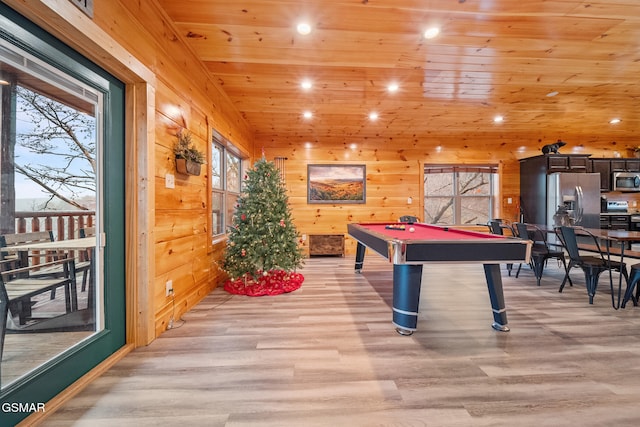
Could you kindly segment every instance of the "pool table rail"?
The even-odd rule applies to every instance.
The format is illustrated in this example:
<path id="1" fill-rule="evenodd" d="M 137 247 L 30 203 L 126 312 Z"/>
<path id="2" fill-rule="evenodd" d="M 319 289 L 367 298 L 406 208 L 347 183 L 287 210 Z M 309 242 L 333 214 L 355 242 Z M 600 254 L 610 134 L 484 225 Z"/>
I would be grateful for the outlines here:
<path id="1" fill-rule="evenodd" d="M 509 236 L 497 236 L 489 234 L 456 230 L 456 232 L 470 234 L 470 239 L 445 239 L 440 236 L 434 239 L 421 239 L 408 234 L 406 239 L 394 238 L 367 228 L 365 224 L 348 224 L 348 234 L 362 244 L 388 259 L 392 264 L 454 263 L 498 263 L 521 262 L 528 263 L 531 255 L 532 241 Z M 443 230 L 448 227 L 429 226 Z M 490 242 L 489 251 L 486 247 Z"/>

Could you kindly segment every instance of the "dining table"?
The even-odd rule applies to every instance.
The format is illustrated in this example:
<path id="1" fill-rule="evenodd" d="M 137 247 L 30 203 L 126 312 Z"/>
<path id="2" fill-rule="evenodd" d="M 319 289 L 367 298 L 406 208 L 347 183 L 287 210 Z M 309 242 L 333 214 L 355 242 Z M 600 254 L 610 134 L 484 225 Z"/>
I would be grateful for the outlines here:
<path id="1" fill-rule="evenodd" d="M 604 243 L 604 251 L 600 253 L 607 258 L 608 263 L 612 256 L 618 256 L 620 264 L 624 263 L 625 253 L 625 249 L 633 242 L 640 242 L 640 231 L 630 230 L 611 229 L 587 228 L 580 226 L 574 226 L 577 234 L 580 234 L 580 230 L 584 230 L 597 238 Z M 619 274 L 618 293 L 617 303 L 615 300 L 612 277 L 610 272 L 612 306 L 616 310 L 620 308 L 622 300 L 622 281 L 623 275 Z M 533 224 L 539 229 L 557 236 L 556 231 L 556 227 L 552 226 L 537 224 Z M 597 252 L 597 247 L 593 247 L 589 245 L 579 245 L 579 249 L 587 251 Z M 558 237 L 557 242 L 550 241 L 550 243 L 560 245 L 561 243 Z M 619 244 L 619 249 L 615 248 L 615 244 Z"/>
<path id="2" fill-rule="evenodd" d="M 95 235 L 86 237 L 74 239 L 56 240 L 52 241 L 27 243 L 11 246 L 3 247 L 2 250 L 8 252 L 19 252 L 41 250 L 81 250 L 91 248 L 97 246 L 97 239 Z"/>

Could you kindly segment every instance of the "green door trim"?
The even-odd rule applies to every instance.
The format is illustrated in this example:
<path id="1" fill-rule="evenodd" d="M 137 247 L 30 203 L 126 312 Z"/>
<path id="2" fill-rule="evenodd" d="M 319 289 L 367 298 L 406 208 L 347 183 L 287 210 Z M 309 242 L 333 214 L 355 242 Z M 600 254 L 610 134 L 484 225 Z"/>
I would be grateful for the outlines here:
<path id="1" fill-rule="evenodd" d="M 107 238 L 104 255 L 103 268 L 104 309 L 105 329 L 97 333 L 8 387 L 0 395 L 0 418 L 3 426 L 15 425 L 32 413 L 13 411 L 16 407 L 11 404 L 33 404 L 32 409 L 47 402 L 125 345 L 126 341 L 125 328 L 126 323 L 125 298 L 125 198 L 124 118 L 125 88 L 123 83 L 4 4 L 0 3 L 0 37 L 103 93 L 104 97 L 104 108 L 102 115 L 104 133 L 101 164 L 103 176 L 101 224 Z"/>

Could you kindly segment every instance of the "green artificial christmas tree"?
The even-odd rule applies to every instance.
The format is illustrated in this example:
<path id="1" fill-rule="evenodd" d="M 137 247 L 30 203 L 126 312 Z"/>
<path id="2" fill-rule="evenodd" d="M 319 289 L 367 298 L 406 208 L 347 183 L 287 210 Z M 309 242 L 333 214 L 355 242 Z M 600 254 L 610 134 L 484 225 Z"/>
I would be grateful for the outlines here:
<path id="1" fill-rule="evenodd" d="M 230 278 L 225 283 L 225 288 L 228 292 L 255 296 L 276 294 L 292 291 L 299 288 L 304 280 L 303 276 L 294 270 L 303 264 L 303 253 L 298 244 L 299 236 L 292 221 L 285 188 L 280 178 L 280 173 L 273 163 L 268 161 L 263 157 L 245 174 L 243 191 L 238 200 L 233 218 L 233 225 L 228 232 L 228 238 L 223 267 Z"/>

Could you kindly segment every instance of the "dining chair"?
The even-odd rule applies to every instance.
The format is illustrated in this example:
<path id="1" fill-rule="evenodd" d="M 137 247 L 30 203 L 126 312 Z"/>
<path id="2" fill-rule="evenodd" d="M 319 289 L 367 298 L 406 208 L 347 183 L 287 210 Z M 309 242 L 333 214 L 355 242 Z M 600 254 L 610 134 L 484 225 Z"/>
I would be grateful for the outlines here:
<path id="1" fill-rule="evenodd" d="M 404 215 L 399 218 L 399 222 L 412 223 L 417 223 L 419 222 L 419 218 L 415 216 L 408 215 Z"/>
<path id="2" fill-rule="evenodd" d="M 489 229 L 491 233 L 498 235 L 514 235 L 513 229 L 510 225 L 506 223 L 501 220 L 490 220 L 488 224 Z M 507 231 L 507 233 L 504 232 Z"/>
<path id="3" fill-rule="evenodd" d="M 600 246 L 599 239 L 592 233 L 581 227 L 562 226 L 555 229 L 569 256 L 570 260 L 565 276 L 558 292 L 562 292 L 566 282 L 567 282 L 571 268 L 576 267 L 580 267 L 584 273 L 587 291 L 589 298 L 589 304 L 593 304 L 593 300 L 596 292 L 600 275 L 606 271 L 615 271 L 623 275 L 628 284 L 629 280 L 626 268 L 626 264 L 618 261 L 608 259 Z M 581 255 L 578 243 L 578 234 L 575 230 L 579 230 L 580 235 L 593 242 L 597 251 L 598 255 Z M 613 283 L 611 279 L 612 299 L 613 297 Z"/>
<path id="4" fill-rule="evenodd" d="M 515 233 L 511 226 L 501 220 L 491 220 L 488 224 L 489 229 L 492 234 L 499 235 L 508 235 L 515 236 Z M 513 264 L 511 263 L 506 264 L 509 277 L 511 275 L 513 268 Z M 504 232 L 507 231 L 507 233 Z"/>
<path id="5" fill-rule="evenodd" d="M 556 259 L 562 264 L 565 271 L 565 275 L 572 287 L 571 278 L 567 275 L 568 267 L 566 261 L 564 250 L 552 248 L 548 242 L 547 233 L 542 230 L 538 227 L 532 224 L 518 222 L 513 225 L 519 238 L 533 240 L 531 255 L 530 266 L 537 280 L 537 285 L 540 286 L 540 282 L 542 277 L 545 266 L 549 259 Z M 519 276 L 521 264 L 516 273 L 516 278 L 520 277 Z"/>
<path id="6" fill-rule="evenodd" d="M 634 306 L 638 306 L 638 302 L 640 297 L 640 263 L 631 266 L 629 276 L 628 285 L 621 306 L 623 308 L 625 308 L 627 302 L 631 299 Z M 634 289 L 636 289 L 636 295 L 633 294 Z"/>

